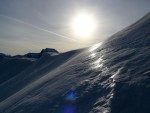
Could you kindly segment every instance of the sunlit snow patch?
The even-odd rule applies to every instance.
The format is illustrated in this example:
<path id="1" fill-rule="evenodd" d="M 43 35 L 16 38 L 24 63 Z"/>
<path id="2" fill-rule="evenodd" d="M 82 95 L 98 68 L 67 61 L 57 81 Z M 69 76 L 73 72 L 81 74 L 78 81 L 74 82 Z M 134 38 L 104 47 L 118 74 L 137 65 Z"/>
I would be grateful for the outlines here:
<path id="1" fill-rule="evenodd" d="M 95 46 L 90 47 L 89 52 L 92 52 L 98 48 L 102 45 L 102 42 L 99 43 L 94 45 Z"/>
<path id="2" fill-rule="evenodd" d="M 102 68 L 103 66 L 103 61 L 102 56 L 95 61 L 96 62 L 91 63 L 91 68 L 93 69 Z"/>
<path id="3" fill-rule="evenodd" d="M 96 53 L 92 53 L 92 55 L 91 53 L 89 57 L 91 58 L 95 58 L 96 57 Z"/>

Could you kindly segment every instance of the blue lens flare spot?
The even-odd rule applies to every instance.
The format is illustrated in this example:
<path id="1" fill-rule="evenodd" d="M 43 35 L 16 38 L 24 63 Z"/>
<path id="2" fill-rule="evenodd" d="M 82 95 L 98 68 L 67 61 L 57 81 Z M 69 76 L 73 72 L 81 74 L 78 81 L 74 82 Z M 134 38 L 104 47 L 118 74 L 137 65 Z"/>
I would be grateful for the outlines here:
<path id="1" fill-rule="evenodd" d="M 66 96 L 66 100 L 71 101 L 75 101 L 77 97 L 75 92 L 73 91 L 69 91 L 71 92 L 68 92 Z"/>
<path id="2" fill-rule="evenodd" d="M 67 105 L 65 109 L 64 108 L 64 113 L 75 113 L 75 111 L 72 105 Z"/>

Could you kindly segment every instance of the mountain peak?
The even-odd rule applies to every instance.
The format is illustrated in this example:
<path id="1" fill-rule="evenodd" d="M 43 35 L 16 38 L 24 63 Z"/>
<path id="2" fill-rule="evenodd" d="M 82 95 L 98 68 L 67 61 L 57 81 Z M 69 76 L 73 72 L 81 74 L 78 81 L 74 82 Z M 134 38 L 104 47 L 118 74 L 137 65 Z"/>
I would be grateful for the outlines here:
<path id="1" fill-rule="evenodd" d="M 55 49 L 51 48 L 44 48 L 46 49 L 42 49 L 42 51 L 40 53 L 41 55 L 45 53 L 48 53 L 52 55 L 56 55 L 60 53 Z"/>
<path id="2" fill-rule="evenodd" d="M 43 55 L 45 54 L 49 54 L 50 56 L 54 56 L 59 54 L 59 53 L 56 49 L 50 48 L 44 48 L 46 49 L 42 49 L 40 53 L 28 53 L 24 55 L 25 57 L 34 58 L 39 58 Z"/>

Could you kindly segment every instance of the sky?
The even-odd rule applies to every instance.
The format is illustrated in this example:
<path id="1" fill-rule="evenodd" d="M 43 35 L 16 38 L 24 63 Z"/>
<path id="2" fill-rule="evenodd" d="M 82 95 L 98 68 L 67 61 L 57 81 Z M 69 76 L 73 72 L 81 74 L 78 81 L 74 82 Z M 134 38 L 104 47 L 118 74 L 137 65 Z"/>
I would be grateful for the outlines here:
<path id="1" fill-rule="evenodd" d="M 18 54 L 22 54 L 30 52 L 40 52 L 41 49 L 46 48 L 54 48 L 61 52 L 69 51 L 69 50 L 81 48 L 89 46 L 97 43 L 102 42 L 112 35 L 126 27 L 135 22 L 146 14 L 150 11 L 150 0 L 0 0 L 0 53 L 4 53 L 13 55 Z M 96 24 L 97 28 L 89 39 L 80 40 L 77 36 L 74 35 L 71 27 L 71 23 L 76 14 L 80 13 L 82 12 L 86 12 L 93 15 L 95 19 Z"/>

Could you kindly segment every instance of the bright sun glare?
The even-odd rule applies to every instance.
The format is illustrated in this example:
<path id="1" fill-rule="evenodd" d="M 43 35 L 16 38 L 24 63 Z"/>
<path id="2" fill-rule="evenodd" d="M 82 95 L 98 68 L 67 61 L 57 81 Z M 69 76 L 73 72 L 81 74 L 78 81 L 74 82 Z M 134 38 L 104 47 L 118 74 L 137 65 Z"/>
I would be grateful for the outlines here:
<path id="1" fill-rule="evenodd" d="M 91 36 L 95 30 L 96 26 L 96 23 L 94 19 L 91 15 L 84 13 L 82 14 L 78 14 L 74 19 L 72 25 L 73 30 L 75 34 L 76 35 L 80 37 L 80 38 L 83 37 L 81 38 L 86 38 Z"/>

